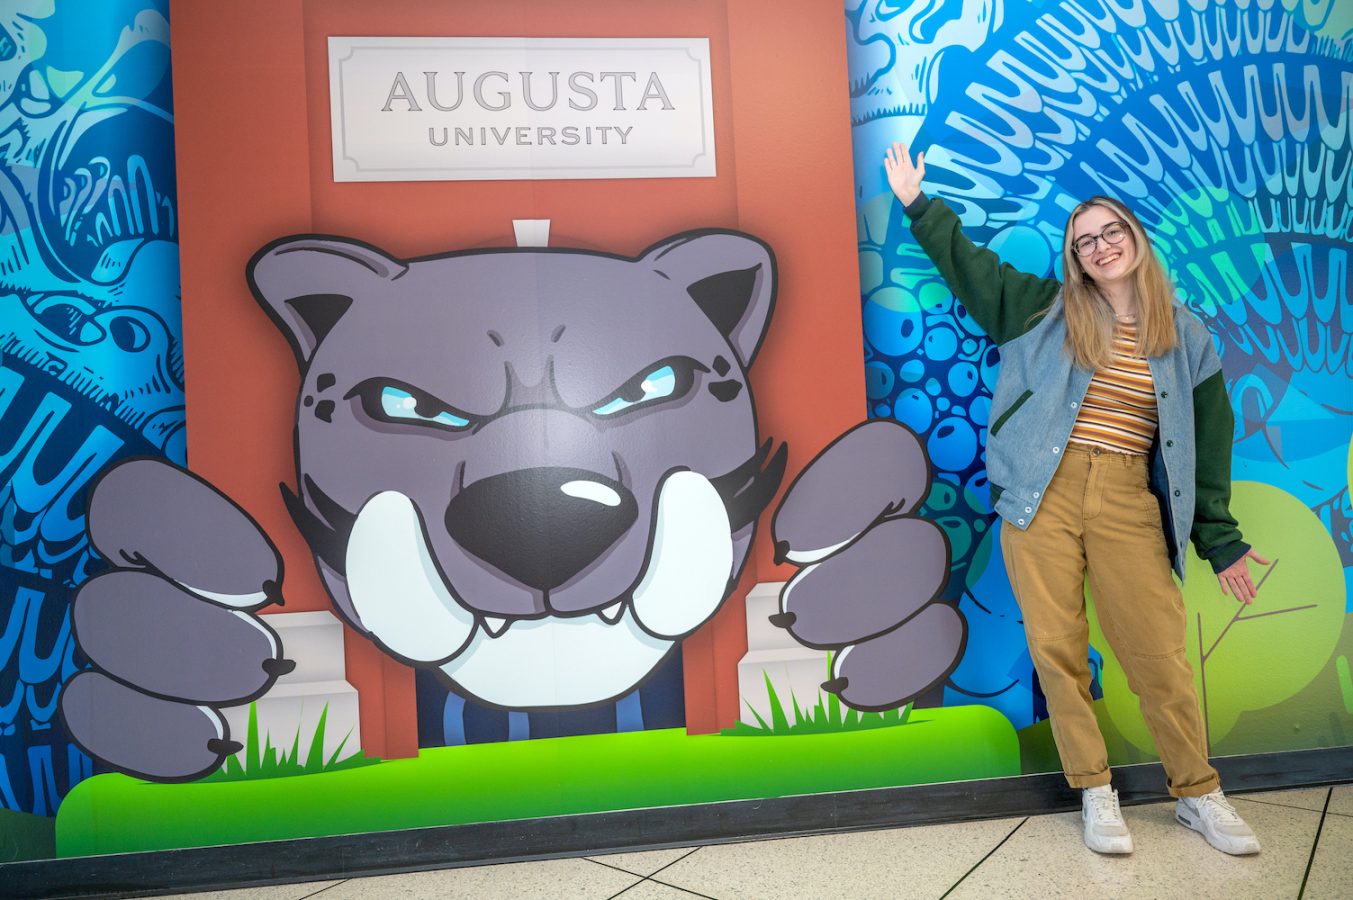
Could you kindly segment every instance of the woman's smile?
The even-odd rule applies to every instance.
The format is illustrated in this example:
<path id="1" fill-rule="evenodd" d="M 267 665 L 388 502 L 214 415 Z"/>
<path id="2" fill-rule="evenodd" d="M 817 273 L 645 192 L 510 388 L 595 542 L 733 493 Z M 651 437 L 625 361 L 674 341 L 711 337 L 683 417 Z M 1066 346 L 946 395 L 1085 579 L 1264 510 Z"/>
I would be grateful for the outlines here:
<path id="1" fill-rule="evenodd" d="M 1098 238 L 1092 251 L 1080 260 L 1086 273 L 1102 286 L 1125 277 L 1136 259 L 1136 244 L 1129 230 L 1119 243 L 1111 243 L 1103 237 L 1105 229 L 1113 225 L 1123 226 L 1117 215 L 1110 209 L 1098 205 L 1087 209 L 1074 220 L 1074 242 L 1088 238 Z"/>

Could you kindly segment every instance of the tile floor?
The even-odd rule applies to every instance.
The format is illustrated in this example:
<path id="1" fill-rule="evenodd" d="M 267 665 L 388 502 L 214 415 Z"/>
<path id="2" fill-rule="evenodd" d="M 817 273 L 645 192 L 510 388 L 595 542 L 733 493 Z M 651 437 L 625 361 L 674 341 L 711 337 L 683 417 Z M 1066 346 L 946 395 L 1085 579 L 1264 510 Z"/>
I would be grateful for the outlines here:
<path id="1" fill-rule="evenodd" d="M 214 900 L 383 900 L 389 898 L 559 898 L 642 900 L 753 898 L 982 898 L 1171 898 L 1243 900 L 1247 898 L 1353 898 L 1353 785 L 1233 795 L 1236 807 L 1255 829 L 1265 848 L 1257 857 L 1231 858 L 1211 849 L 1200 836 L 1174 822 L 1171 802 L 1126 808 L 1137 851 L 1130 857 L 1100 857 L 1081 844 L 1078 812 L 1026 817 L 637 852 L 187 895 Z"/>

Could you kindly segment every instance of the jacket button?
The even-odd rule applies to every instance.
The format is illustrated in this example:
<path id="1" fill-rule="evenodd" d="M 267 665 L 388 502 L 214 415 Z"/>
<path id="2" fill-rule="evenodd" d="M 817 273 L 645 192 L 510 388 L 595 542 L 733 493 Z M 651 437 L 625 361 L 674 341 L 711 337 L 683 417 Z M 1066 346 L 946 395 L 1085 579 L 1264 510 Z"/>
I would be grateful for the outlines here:
<path id="1" fill-rule="evenodd" d="M 1053 447 L 1051 451 L 1055 454 L 1060 452 L 1060 448 L 1058 447 Z"/>
<path id="2" fill-rule="evenodd" d="M 1032 508 L 1030 507 L 1026 507 L 1026 513 L 1030 513 L 1032 512 Z"/>
<path id="3" fill-rule="evenodd" d="M 1040 496 L 1040 492 L 1036 491 L 1032 493 L 1034 498 L 1038 498 Z"/>
<path id="4" fill-rule="evenodd" d="M 1069 405 L 1073 408 L 1073 409 L 1077 407 L 1078 403 L 1074 401 Z"/>
<path id="5" fill-rule="evenodd" d="M 1166 441 L 1166 446 L 1168 447 L 1172 447 L 1174 443 L 1171 439 Z"/>
<path id="6" fill-rule="evenodd" d="M 1025 524 L 1025 519 L 1022 518 L 1017 520 L 1017 524 L 1021 525 L 1021 526 Z"/>
<path id="7" fill-rule="evenodd" d="M 1181 496 L 1181 491 L 1177 489 L 1173 492 L 1175 497 L 1177 497 Z"/>
<path id="8" fill-rule="evenodd" d="M 1168 392 L 1163 390 L 1159 396 L 1163 399 L 1168 397 Z"/>

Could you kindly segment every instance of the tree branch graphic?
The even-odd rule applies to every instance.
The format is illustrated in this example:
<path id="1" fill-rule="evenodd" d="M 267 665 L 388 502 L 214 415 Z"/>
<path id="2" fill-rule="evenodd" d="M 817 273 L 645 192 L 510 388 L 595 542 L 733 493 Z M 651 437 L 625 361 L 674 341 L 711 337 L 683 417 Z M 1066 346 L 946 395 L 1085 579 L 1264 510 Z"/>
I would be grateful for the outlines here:
<path id="1" fill-rule="evenodd" d="M 1312 603 L 1289 608 L 1245 615 L 1247 606 L 1243 604 L 1239 605 L 1235 613 L 1223 628 L 1211 645 L 1203 650 L 1204 643 L 1202 621 L 1202 613 L 1196 613 L 1196 623 L 1200 652 L 1200 660 L 1201 698 L 1206 740 L 1210 747 L 1211 741 L 1206 666 L 1209 659 L 1236 623 L 1304 610 L 1316 608 L 1317 604 Z M 1276 557 L 1256 586 L 1256 591 L 1260 589 L 1277 567 L 1280 560 Z"/>
<path id="2" fill-rule="evenodd" d="M 1235 481 L 1230 511 L 1247 525 L 1246 538 L 1253 546 L 1262 547 L 1274 564 L 1249 568 L 1262 591 L 1251 605 L 1223 600 L 1216 579 L 1191 576 L 1181 587 L 1185 609 L 1185 657 L 1193 671 L 1203 723 L 1200 734 L 1210 750 L 1230 754 L 1327 745 L 1326 726 L 1333 709 L 1342 709 L 1337 658 L 1353 656 L 1340 639 L 1350 618 L 1347 613 L 1344 566 L 1330 529 L 1298 498 L 1272 486 L 1255 482 Z M 1104 702 L 1121 734 L 1135 747 L 1150 753 L 1158 749 L 1117 656 L 1105 653 Z M 1092 639 L 1102 652 L 1107 640 L 1097 616 L 1091 619 Z M 1188 565 L 1206 570 L 1207 562 L 1190 551 Z"/>

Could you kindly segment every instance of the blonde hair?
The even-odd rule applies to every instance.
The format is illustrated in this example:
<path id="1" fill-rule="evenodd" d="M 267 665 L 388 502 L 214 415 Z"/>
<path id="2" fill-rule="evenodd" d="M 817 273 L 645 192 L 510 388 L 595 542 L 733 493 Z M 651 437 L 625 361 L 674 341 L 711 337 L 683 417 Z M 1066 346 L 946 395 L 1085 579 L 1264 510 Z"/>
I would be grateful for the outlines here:
<path id="1" fill-rule="evenodd" d="M 1095 196 L 1079 204 L 1071 213 L 1066 226 L 1063 248 L 1063 297 L 1067 328 L 1066 348 L 1077 366 L 1092 370 L 1107 365 L 1111 359 L 1111 344 L 1115 321 L 1114 310 L 1092 278 L 1086 273 L 1072 247 L 1074 222 L 1079 215 L 1094 207 L 1105 208 L 1124 222 L 1135 244 L 1136 256 L 1128 275 L 1132 275 L 1137 307 L 1137 352 L 1146 357 L 1155 357 L 1174 349 L 1178 340 L 1174 325 L 1174 287 L 1152 248 L 1151 243 L 1139 219 L 1123 205 L 1109 197 Z"/>

